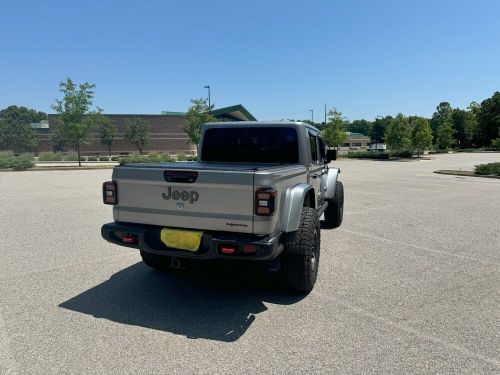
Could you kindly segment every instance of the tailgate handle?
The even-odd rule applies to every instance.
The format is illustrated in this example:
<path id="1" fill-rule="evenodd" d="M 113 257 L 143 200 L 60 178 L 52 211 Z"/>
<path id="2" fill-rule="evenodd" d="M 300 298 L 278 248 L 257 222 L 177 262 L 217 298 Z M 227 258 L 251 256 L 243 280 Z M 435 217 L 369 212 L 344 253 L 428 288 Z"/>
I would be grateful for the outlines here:
<path id="1" fill-rule="evenodd" d="M 165 170 L 164 173 L 164 177 L 167 182 L 191 183 L 195 182 L 198 176 L 198 172 L 192 171 L 181 171 Z"/>

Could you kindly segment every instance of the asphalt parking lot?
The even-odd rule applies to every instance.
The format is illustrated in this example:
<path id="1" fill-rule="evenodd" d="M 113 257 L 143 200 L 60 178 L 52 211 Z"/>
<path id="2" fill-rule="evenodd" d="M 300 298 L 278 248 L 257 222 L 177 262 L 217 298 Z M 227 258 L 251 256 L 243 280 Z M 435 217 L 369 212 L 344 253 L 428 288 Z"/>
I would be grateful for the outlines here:
<path id="1" fill-rule="evenodd" d="M 111 209 L 101 203 L 101 183 L 109 178 L 112 170 L 60 171 L 0 173 L 0 374 L 30 374 L 245 373 L 358 373 L 413 374 L 446 373 L 500 374 L 500 180 L 432 174 L 435 169 L 471 169 L 477 163 L 500 161 L 500 154 L 467 154 L 438 155 L 432 160 L 413 162 L 363 161 L 348 160 L 336 162 L 342 170 L 346 201 L 344 223 L 338 230 L 322 230 L 322 250 L 318 283 L 311 294 L 304 297 L 290 296 L 270 278 L 253 276 L 252 272 L 206 272 L 175 275 L 159 274 L 143 265 L 137 252 L 109 244 L 100 238 L 100 225 L 111 220 Z"/>

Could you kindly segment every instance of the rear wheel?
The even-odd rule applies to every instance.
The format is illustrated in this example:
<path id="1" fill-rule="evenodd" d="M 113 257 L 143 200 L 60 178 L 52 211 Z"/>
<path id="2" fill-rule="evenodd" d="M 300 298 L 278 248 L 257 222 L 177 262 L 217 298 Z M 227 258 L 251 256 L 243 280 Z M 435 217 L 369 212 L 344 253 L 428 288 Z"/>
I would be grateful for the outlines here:
<path id="1" fill-rule="evenodd" d="M 342 181 L 337 181 L 335 191 L 334 197 L 328 200 L 328 206 L 326 209 L 324 214 L 326 226 L 330 228 L 335 228 L 339 227 L 342 223 L 343 219 L 344 191 Z"/>
<path id="2" fill-rule="evenodd" d="M 301 214 L 301 218 L 298 231 L 284 242 L 285 248 L 282 260 L 282 270 L 285 281 L 289 289 L 295 292 L 304 293 L 310 292 L 313 288 L 317 278 L 320 254 L 320 227 L 318 215 L 313 208 L 303 207 Z"/>

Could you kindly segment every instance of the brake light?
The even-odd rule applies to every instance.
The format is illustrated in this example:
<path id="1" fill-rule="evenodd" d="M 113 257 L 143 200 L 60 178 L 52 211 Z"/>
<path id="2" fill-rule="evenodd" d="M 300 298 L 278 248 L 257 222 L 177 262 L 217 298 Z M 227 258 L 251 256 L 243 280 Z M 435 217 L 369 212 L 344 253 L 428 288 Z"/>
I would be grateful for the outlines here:
<path id="1" fill-rule="evenodd" d="M 275 210 L 275 205 L 276 197 L 278 193 L 275 189 L 271 188 L 260 188 L 255 191 L 255 214 L 262 216 L 269 216 L 273 214 Z"/>
<path id="2" fill-rule="evenodd" d="M 103 202 L 104 204 L 115 205 L 118 203 L 117 190 L 117 186 L 115 181 L 108 181 L 103 183 L 102 191 L 103 195 Z"/>

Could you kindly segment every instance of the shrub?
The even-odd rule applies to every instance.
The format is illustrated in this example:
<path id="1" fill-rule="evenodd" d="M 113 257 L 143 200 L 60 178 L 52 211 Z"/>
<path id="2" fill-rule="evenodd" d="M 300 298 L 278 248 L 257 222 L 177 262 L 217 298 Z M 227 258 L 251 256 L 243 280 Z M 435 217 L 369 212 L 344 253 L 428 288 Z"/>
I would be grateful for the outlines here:
<path id="1" fill-rule="evenodd" d="M 34 156 L 31 154 L 21 154 L 13 159 L 13 162 L 11 167 L 15 170 L 25 170 L 33 167 L 34 165 Z"/>
<path id="2" fill-rule="evenodd" d="M 98 158 L 95 156 L 88 156 L 87 159 L 87 161 L 98 161 Z"/>
<path id="3" fill-rule="evenodd" d="M 463 149 L 458 148 L 454 150 L 454 151 L 458 153 L 465 152 L 469 153 L 472 152 L 480 152 L 485 150 L 482 148 L 461 148 Z"/>
<path id="4" fill-rule="evenodd" d="M 495 162 L 497 163 L 492 163 L 476 165 L 475 168 L 475 172 L 476 174 L 487 175 L 496 175 L 500 176 L 500 162 Z"/>
<path id="5" fill-rule="evenodd" d="M 379 152 L 361 151 L 357 151 L 355 152 L 348 152 L 347 157 L 350 158 L 357 158 L 376 159 L 389 159 L 390 155 L 388 152 Z"/>
<path id="6" fill-rule="evenodd" d="M 4 169 L 11 168 L 13 162 L 14 156 L 12 152 L 0 152 L 0 169 Z"/>
<path id="7" fill-rule="evenodd" d="M 11 152 L 2 152 L 0 155 L 0 169 L 5 169 L 12 168 L 16 170 L 23 170 L 34 167 L 34 156 L 31 154 L 22 154 L 18 156 L 14 156 Z"/>
<path id="8" fill-rule="evenodd" d="M 171 162 L 175 160 L 168 154 L 164 154 L 164 153 L 160 155 L 160 157 L 159 161 L 162 162 Z"/>
<path id="9" fill-rule="evenodd" d="M 497 138 L 493 140 L 492 141 L 491 147 L 494 149 L 500 149 L 500 138 Z"/>
<path id="10" fill-rule="evenodd" d="M 439 154 L 448 153 L 449 150 L 447 149 L 434 149 L 436 150 L 431 150 L 427 153 L 432 154 Z"/>
<path id="11" fill-rule="evenodd" d="M 187 156 L 187 161 L 196 161 L 197 159 L 197 157 L 195 156 Z"/>
<path id="12" fill-rule="evenodd" d="M 391 156 L 398 157 L 406 158 L 410 158 L 413 157 L 414 153 L 412 150 L 401 150 L 403 151 L 395 152 L 391 152 Z"/>
<path id="13" fill-rule="evenodd" d="M 41 161 L 59 161 L 63 160 L 63 154 L 59 152 L 58 153 L 48 152 L 43 152 L 38 155 L 38 160 Z"/>
<path id="14" fill-rule="evenodd" d="M 78 156 L 77 152 L 68 152 L 63 154 L 63 160 L 66 161 L 78 161 Z"/>
<path id="15" fill-rule="evenodd" d="M 111 159 L 111 161 L 120 161 L 120 157 L 114 156 L 112 156 Z"/>
<path id="16" fill-rule="evenodd" d="M 187 157 L 186 154 L 182 153 L 178 153 L 180 154 L 177 154 L 176 159 L 178 161 L 187 161 Z"/>

